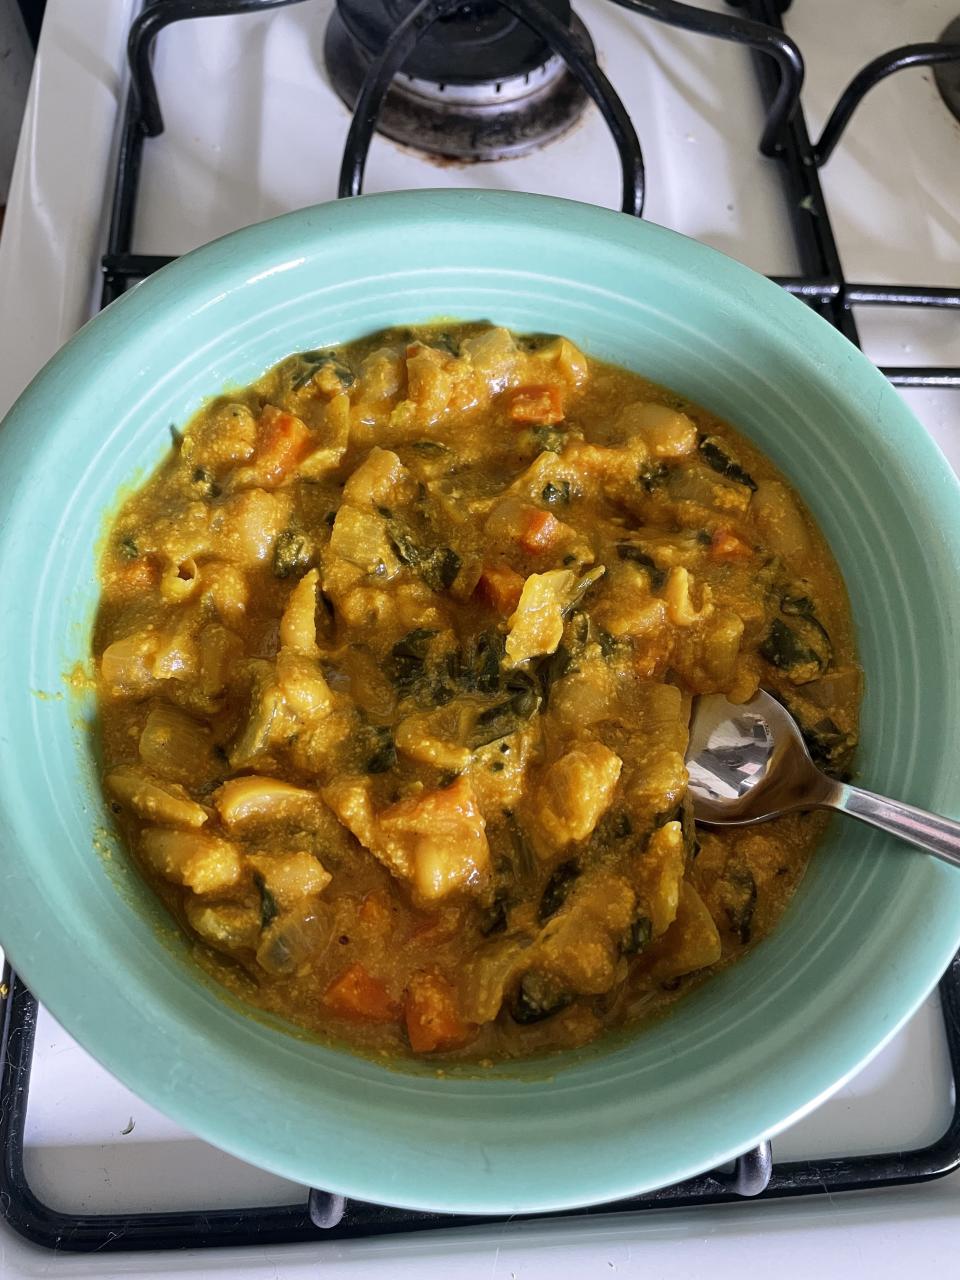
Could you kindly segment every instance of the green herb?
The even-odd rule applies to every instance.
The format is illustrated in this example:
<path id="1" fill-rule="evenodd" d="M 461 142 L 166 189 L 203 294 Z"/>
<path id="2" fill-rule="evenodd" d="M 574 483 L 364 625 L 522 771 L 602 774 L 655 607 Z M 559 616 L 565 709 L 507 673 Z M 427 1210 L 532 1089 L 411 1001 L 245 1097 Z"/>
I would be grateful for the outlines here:
<path id="1" fill-rule="evenodd" d="M 440 442 L 431 440 L 418 440 L 410 443 L 410 447 L 418 453 L 427 457 L 438 456 L 449 452 L 448 446 Z"/>
<path id="2" fill-rule="evenodd" d="M 757 902 L 757 886 L 753 874 L 747 866 L 737 865 L 728 871 L 724 878 L 727 886 L 727 900 L 725 904 L 725 910 L 732 929 L 737 935 L 741 944 L 745 945 L 751 940 L 752 922 Z"/>
<path id="3" fill-rule="evenodd" d="M 490 907 L 481 912 L 480 933 L 486 937 L 505 931 L 507 924 L 507 905 L 505 899 L 498 895 Z"/>
<path id="4" fill-rule="evenodd" d="M 544 487 L 541 493 L 542 500 L 550 505 L 564 505 L 569 504 L 571 495 L 570 484 L 569 480 L 561 480 L 559 487 L 552 482 L 548 482 Z"/>
<path id="5" fill-rule="evenodd" d="M 596 628 L 596 639 L 601 651 L 601 655 L 605 658 L 612 656 L 621 646 L 621 641 L 603 628 Z"/>
<path id="6" fill-rule="evenodd" d="M 559 340 L 558 335 L 549 333 L 533 333 L 518 336 L 517 343 L 520 349 L 531 353 L 541 350 L 545 347 Z"/>
<path id="7" fill-rule="evenodd" d="M 434 630 L 419 628 L 408 633 L 392 647 L 386 666 L 386 674 L 401 694 L 409 694 L 426 676 L 426 657 L 430 640 L 437 634 Z"/>
<path id="8" fill-rule="evenodd" d="M 772 665 L 784 671 L 813 664 L 821 671 L 825 665 L 821 656 L 803 642 L 796 630 L 784 623 L 779 617 L 772 621 L 769 633 L 759 648 L 759 653 Z"/>
<path id="9" fill-rule="evenodd" d="M 539 447 L 541 451 L 561 453 L 565 440 L 565 433 L 552 427 L 544 426 L 534 426 L 531 433 L 535 442 Z"/>
<path id="10" fill-rule="evenodd" d="M 666 463 L 659 462 L 647 466 L 640 471 L 637 478 L 639 484 L 647 494 L 651 494 L 656 488 L 663 484 L 669 474 L 669 468 Z"/>
<path id="11" fill-rule="evenodd" d="M 459 341 L 448 332 L 444 331 L 439 333 L 430 335 L 430 344 L 436 348 L 444 350 L 449 354 L 455 357 L 459 356 L 460 352 Z"/>
<path id="12" fill-rule="evenodd" d="M 575 880 L 580 875 L 580 869 L 576 860 L 569 860 L 556 867 L 547 882 L 540 900 L 537 917 L 540 924 L 543 924 L 558 912 L 564 904 Z"/>
<path id="13" fill-rule="evenodd" d="M 726 447 L 717 437 L 707 436 L 700 439 L 698 448 L 703 461 L 711 468 L 726 478 L 756 491 L 757 487 L 756 483 L 746 470 L 727 452 Z"/>
<path id="14" fill-rule="evenodd" d="M 369 744 L 370 753 L 367 757 L 363 767 L 365 772 L 369 774 L 377 774 L 386 772 L 396 764 L 397 754 L 395 743 L 390 729 L 385 726 L 369 726 L 366 737 Z"/>
<path id="15" fill-rule="evenodd" d="M 548 704 L 553 685 L 571 671 L 574 659 L 569 649 L 561 642 L 553 653 L 547 656 L 537 665 L 536 670 L 541 693 L 542 705 L 545 710 Z"/>
<path id="16" fill-rule="evenodd" d="M 202 496 L 212 499 L 221 496 L 222 488 L 215 480 L 209 471 L 201 467 L 196 467 L 191 475 L 192 483 L 199 488 Z"/>
<path id="17" fill-rule="evenodd" d="M 641 914 L 635 917 L 626 931 L 621 941 L 621 954 L 630 956 L 640 953 L 650 942 L 653 934 L 652 921 L 645 915 Z"/>
<path id="18" fill-rule="evenodd" d="M 342 389 L 348 389 L 355 380 L 352 372 L 339 358 L 335 352 L 326 350 L 300 352 L 296 358 L 300 366 L 300 371 L 293 379 L 292 390 L 299 390 L 309 384 L 320 371 L 327 367 L 331 368 Z"/>
<path id="19" fill-rule="evenodd" d="M 620 812 L 613 815 L 611 823 L 613 838 L 622 839 L 629 837 L 633 832 L 633 825 L 629 815 L 625 812 Z"/>
<path id="20" fill-rule="evenodd" d="M 505 810 L 504 815 L 506 832 L 510 847 L 510 859 L 515 879 L 527 881 L 533 878 L 538 868 L 538 861 L 523 831 L 512 812 Z"/>
<path id="21" fill-rule="evenodd" d="M 274 547 L 273 564 L 273 575 L 280 579 L 285 579 L 305 568 L 310 558 L 305 539 L 303 535 L 292 530 L 286 530 L 277 537 Z"/>
<path id="22" fill-rule="evenodd" d="M 131 535 L 125 535 L 120 541 L 118 547 L 119 552 L 124 558 L 132 560 L 138 558 L 140 552 L 136 542 Z"/>
<path id="23" fill-rule="evenodd" d="M 550 977 L 536 971 L 529 971 L 522 979 L 519 986 L 510 1003 L 509 1011 L 513 1020 L 522 1025 L 529 1025 L 543 1020 L 559 1012 L 570 1004 L 572 997 L 559 989 Z"/>
<path id="24" fill-rule="evenodd" d="M 522 721 L 530 718 L 538 708 L 540 700 L 539 696 L 530 688 L 522 688 L 503 701 L 485 709 L 477 716 L 468 739 L 468 745 L 475 750 L 516 731 Z"/>
<path id="25" fill-rule="evenodd" d="M 630 543 L 619 543 L 616 548 L 618 556 L 621 560 L 636 564 L 646 570 L 650 583 L 651 589 L 655 591 L 663 587 L 667 578 L 667 572 L 656 565 L 653 559 L 639 547 Z"/>
<path id="26" fill-rule="evenodd" d="M 425 548 L 418 546 L 396 522 L 388 524 L 388 535 L 395 552 L 402 563 L 416 570 L 431 589 L 438 592 L 448 589 L 456 578 L 461 566 L 460 557 L 449 547 Z"/>
<path id="27" fill-rule="evenodd" d="M 260 919 L 261 929 L 266 929 L 279 914 L 279 909 L 274 897 L 267 888 L 262 876 L 258 874 L 254 876 L 254 882 L 259 892 L 260 898 Z"/>

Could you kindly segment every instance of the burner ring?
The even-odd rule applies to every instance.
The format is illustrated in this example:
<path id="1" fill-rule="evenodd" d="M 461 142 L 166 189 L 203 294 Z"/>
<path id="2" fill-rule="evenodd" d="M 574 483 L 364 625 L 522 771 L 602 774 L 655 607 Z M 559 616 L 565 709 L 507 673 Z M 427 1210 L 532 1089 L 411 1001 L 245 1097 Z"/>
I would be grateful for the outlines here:
<path id="1" fill-rule="evenodd" d="M 523 100 L 552 86 L 564 73 L 565 65 L 560 55 L 551 55 L 546 62 L 528 73 L 476 84 L 458 83 L 439 83 L 401 73 L 397 75 L 394 84 L 398 91 L 436 103 L 469 107 L 498 107 Z"/>
<path id="2" fill-rule="evenodd" d="M 491 161 L 522 155 L 561 136 L 578 120 L 590 98 L 560 56 L 551 54 L 541 65 L 527 73 L 468 84 L 433 81 L 400 73 L 387 93 L 377 125 L 378 133 L 430 155 L 463 162 Z M 332 87 L 352 111 L 372 59 L 352 35 L 335 8 L 328 23 L 324 40 L 324 62 Z M 596 57 L 594 45 L 583 22 L 574 14 L 569 28 L 590 57 Z"/>

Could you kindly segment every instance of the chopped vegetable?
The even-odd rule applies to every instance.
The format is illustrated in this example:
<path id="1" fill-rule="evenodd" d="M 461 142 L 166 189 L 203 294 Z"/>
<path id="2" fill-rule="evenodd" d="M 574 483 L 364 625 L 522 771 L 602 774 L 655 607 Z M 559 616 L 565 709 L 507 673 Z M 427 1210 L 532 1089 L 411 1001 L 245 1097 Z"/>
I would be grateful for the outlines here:
<path id="1" fill-rule="evenodd" d="M 414 1052 L 425 1053 L 462 1048 L 469 1040 L 474 1030 L 460 1015 L 452 985 L 438 972 L 426 972 L 413 975 L 407 988 L 404 1013 L 406 1030 L 410 1045 Z"/>
<path id="2" fill-rule="evenodd" d="M 384 983 L 369 974 L 362 964 L 356 963 L 348 967 L 325 988 L 322 999 L 326 1008 L 339 1017 L 375 1021 L 394 1021 L 398 1015 L 400 1007 L 392 1000 Z"/>
<path id="3" fill-rule="evenodd" d="M 754 491 L 757 489 L 757 484 L 745 469 L 735 459 L 721 440 L 713 436 L 706 436 L 700 440 L 698 448 L 701 456 L 708 466 L 725 477 Z"/>
<path id="4" fill-rule="evenodd" d="M 475 1064 L 568 1048 L 663 1009 L 683 988 L 769 933 L 802 877 L 821 819 L 800 813 L 750 832 L 697 830 L 684 767 L 692 698 L 717 691 L 741 703 L 763 683 L 794 713 L 814 760 L 840 778 L 851 770 L 861 687 L 844 590 L 828 551 L 801 500 L 755 447 L 708 411 L 625 370 L 599 364 L 561 335 L 517 338 L 501 326 L 443 321 L 291 355 L 255 383 L 204 403 L 149 483 L 125 500 L 103 542 L 103 601 L 93 628 L 104 797 L 146 876 L 197 944 L 192 953 L 238 995 L 316 1035 L 345 1039 L 369 1055 L 465 1056 Z"/>

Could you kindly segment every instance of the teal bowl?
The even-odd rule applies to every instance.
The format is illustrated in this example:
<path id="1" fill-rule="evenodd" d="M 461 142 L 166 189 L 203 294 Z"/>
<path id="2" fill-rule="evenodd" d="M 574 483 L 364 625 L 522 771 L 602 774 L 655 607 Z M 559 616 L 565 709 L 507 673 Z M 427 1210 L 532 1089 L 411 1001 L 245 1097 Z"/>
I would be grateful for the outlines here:
<path id="1" fill-rule="evenodd" d="M 957 815 L 960 784 L 951 749 L 960 715 L 955 639 L 960 632 L 960 489 L 942 457 L 878 371 L 823 320 L 758 275 L 701 244 L 621 214 L 547 198 L 463 190 L 379 195 L 305 210 L 228 236 L 168 266 L 88 324 L 35 379 L 0 429 L 0 579 L 4 599 L 0 654 L 0 941 L 31 988 L 76 1039 L 135 1092 L 194 1132 L 241 1158 L 300 1182 L 387 1204 L 478 1214 L 551 1210 L 628 1196 L 716 1166 L 800 1118 L 865 1063 L 918 1007 L 960 943 L 960 874 L 867 828 L 837 819 L 779 929 L 741 962 L 691 994 L 672 1014 L 634 1036 L 534 1063 L 476 1073 L 388 1067 L 290 1033 L 219 995 L 116 846 L 98 789 L 90 697 L 69 692 L 68 672 L 89 660 L 99 538 L 120 489 L 147 475 L 168 448 L 170 424 L 183 424 L 210 393 L 252 380 L 288 352 L 351 340 L 383 326 L 437 317 L 490 318 L 516 329 L 562 331 L 592 354 L 637 370 L 730 418 L 775 461 L 805 498 L 833 547 L 849 587 L 866 681 L 860 768 L 866 786 Z"/>

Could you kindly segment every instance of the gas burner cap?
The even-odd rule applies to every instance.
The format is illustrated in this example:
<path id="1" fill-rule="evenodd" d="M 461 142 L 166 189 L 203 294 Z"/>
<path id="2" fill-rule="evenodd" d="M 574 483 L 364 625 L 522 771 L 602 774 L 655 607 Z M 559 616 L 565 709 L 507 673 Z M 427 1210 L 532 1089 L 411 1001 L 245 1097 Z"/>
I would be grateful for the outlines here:
<path id="1" fill-rule="evenodd" d="M 473 84 L 500 81 L 531 73 L 548 61 L 551 51 L 542 38 L 495 0 L 467 0 L 451 14 L 435 22 L 422 36 L 403 69 L 408 76 L 436 84 Z M 417 0 L 337 0 L 336 9 L 347 31 L 370 58 L 377 56 L 400 24 L 416 6 Z M 541 0 L 554 17 L 568 27 L 571 19 L 570 0 Z"/>
<path id="2" fill-rule="evenodd" d="M 946 105 L 956 119 L 960 122 L 960 61 L 939 63 L 933 68 L 936 85 Z M 960 45 L 960 15 L 946 27 L 940 38 L 943 43 Z"/>
<path id="3" fill-rule="evenodd" d="M 385 97 L 377 132 L 427 153 L 461 161 L 489 161 L 520 155 L 557 138 L 574 124 L 588 103 L 587 95 L 564 62 L 498 4 L 483 0 L 457 11 L 451 20 L 437 22 L 426 34 Z M 332 85 L 345 103 L 353 109 L 370 63 L 410 7 L 409 0 L 339 0 L 325 32 L 324 60 Z M 595 58 L 595 50 L 588 31 L 565 2 L 563 19 L 586 52 Z M 369 20 L 396 8 L 387 31 Z M 358 38 L 357 10 L 362 11 L 364 38 Z M 560 17 L 558 0 L 551 0 L 550 8 Z"/>

